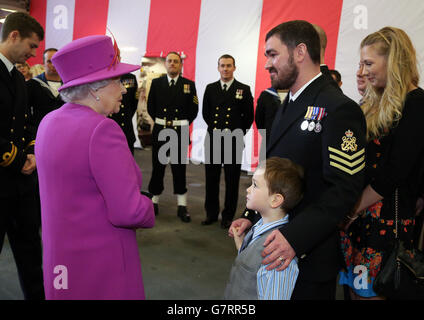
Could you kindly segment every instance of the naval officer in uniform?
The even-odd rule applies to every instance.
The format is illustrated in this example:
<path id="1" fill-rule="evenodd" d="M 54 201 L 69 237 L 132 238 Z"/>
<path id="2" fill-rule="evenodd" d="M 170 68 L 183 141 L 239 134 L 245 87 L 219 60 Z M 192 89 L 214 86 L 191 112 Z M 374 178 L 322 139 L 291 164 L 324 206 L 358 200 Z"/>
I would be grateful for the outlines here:
<path id="1" fill-rule="evenodd" d="M 208 127 L 205 142 L 205 159 L 206 189 L 205 202 L 206 218 L 201 225 L 209 225 L 217 221 L 220 209 L 219 200 L 219 189 L 221 170 L 223 166 L 225 175 L 225 201 L 222 213 L 221 227 L 226 229 L 230 226 L 237 208 L 240 175 L 242 155 L 244 146 L 243 137 L 252 124 L 254 115 L 253 98 L 249 86 L 238 81 L 234 78 L 235 60 L 231 55 L 225 54 L 218 59 L 218 70 L 220 74 L 220 80 L 207 85 L 204 96 L 202 110 L 203 117 Z"/>
<path id="2" fill-rule="evenodd" d="M 35 137 L 35 129 L 32 125 L 28 107 L 28 96 L 23 75 L 13 65 L 19 63 L 23 64 L 29 58 L 35 56 L 37 47 L 44 37 L 44 31 L 39 23 L 26 13 L 16 12 L 8 15 L 2 27 L 0 49 L 0 192 L 0 253 L 2 249 L 5 234 L 7 234 L 16 264 L 20 282 L 25 299 L 33 299 L 40 300 L 44 299 L 41 240 L 39 233 L 39 226 L 38 201 L 36 195 L 36 178 L 35 173 L 36 165 L 34 153 Z"/>
<path id="3" fill-rule="evenodd" d="M 287 158 L 305 167 L 305 191 L 303 199 L 289 214 L 289 223 L 274 232 L 265 240 L 262 263 L 270 269 L 284 270 L 296 256 L 299 260 L 299 276 L 292 296 L 294 300 L 335 299 L 336 278 L 341 266 L 341 259 L 337 226 L 353 208 L 362 191 L 364 182 L 366 127 L 364 116 L 359 106 L 332 84 L 331 80 L 323 76 L 320 70 L 320 39 L 314 27 L 309 22 L 297 20 L 283 23 L 269 31 L 266 37 L 266 68 L 270 73 L 272 85 L 275 89 L 289 89 L 289 93 L 276 114 L 272 127 L 270 140 L 267 144 L 267 158 L 275 156 Z M 244 217 L 234 221 L 230 229 L 230 236 L 233 227 L 239 228 L 240 233 L 251 227 L 258 215 L 246 213 Z"/>
<path id="4" fill-rule="evenodd" d="M 121 82 L 126 89 L 127 93 L 122 95 L 122 101 L 119 113 L 114 113 L 109 116 L 116 121 L 123 131 L 126 137 L 130 151 L 134 156 L 134 144 L 136 140 L 132 119 L 137 109 L 138 102 L 137 93 L 138 88 L 136 76 L 130 73 L 121 76 Z"/>
<path id="5" fill-rule="evenodd" d="M 181 56 L 175 52 L 171 52 L 166 56 L 165 65 L 168 74 L 152 81 L 147 103 L 148 112 L 154 122 L 152 137 L 152 159 L 153 169 L 148 189 L 153 196 L 152 200 L 154 204 L 156 216 L 159 211 L 159 197 L 164 188 L 163 181 L 166 164 L 170 159 L 173 179 L 174 194 L 177 194 L 177 214 L 183 222 L 190 222 L 191 219 L 187 209 L 186 167 L 188 147 L 190 142 L 189 133 L 189 126 L 196 117 L 198 112 L 198 99 L 196 93 L 196 88 L 194 82 L 181 76 L 182 62 Z M 163 151 L 168 148 L 165 155 Z M 169 135 L 169 139 L 165 138 Z"/>

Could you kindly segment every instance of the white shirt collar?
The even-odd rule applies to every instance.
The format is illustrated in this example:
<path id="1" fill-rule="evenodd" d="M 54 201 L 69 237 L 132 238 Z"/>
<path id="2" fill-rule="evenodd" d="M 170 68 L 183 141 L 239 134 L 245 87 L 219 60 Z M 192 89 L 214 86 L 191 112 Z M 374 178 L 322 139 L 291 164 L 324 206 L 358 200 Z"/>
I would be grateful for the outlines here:
<path id="1" fill-rule="evenodd" d="M 227 91 L 228 91 L 235 79 L 233 78 L 234 79 L 229 80 L 231 81 L 225 82 L 220 79 L 220 84 L 222 89 L 223 89 L 223 85 L 226 84 L 227 86 Z"/>
<path id="2" fill-rule="evenodd" d="M 1 52 L 0 54 L 0 59 L 5 65 L 9 73 L 11 73 L 12 70 L 14 66 L 12 62 L 10 62 Z"/>
<path id="3" fill-rule="evenodd" d="M 175 84 L 177 83 L 179 77 L 179 73 L 176 77 L 172 78 L 167 74 L 168 82 L 169 86 L 171 82 L 171 80 L 174 80 Z"/>
<path id="4" fill-rule="evenodd" d="M 307 87 L 308 86 L 315 80 L 320 76 L 323 74 L 321 72 L 318 74 L 303 86 L 293 95 L 292 94 L 290 90 L 289 95 L 289 100 L 295 101 Z"/>

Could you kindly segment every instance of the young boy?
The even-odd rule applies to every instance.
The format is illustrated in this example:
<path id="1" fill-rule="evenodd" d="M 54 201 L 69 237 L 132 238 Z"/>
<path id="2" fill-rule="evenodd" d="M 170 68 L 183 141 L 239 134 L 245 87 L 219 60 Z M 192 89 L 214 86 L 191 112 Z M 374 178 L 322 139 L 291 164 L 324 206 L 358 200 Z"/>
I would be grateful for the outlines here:
<path id="1" fill-rule="evenodd" d="M 225 292 L 224 299 L 263 300 L 289 300 L 293 291 L 298 274 L 297 258 L 293 259 L 288 268 L 282 271 L 266 270 L 266 266 L 261 264 L 262 260 L 261 253 L 263 249 L 263 244 L 270 233 L 288 222 L 288 212 L 300 202 L 303 194 L 303 169 L 288 159 L 272 157 L 259 165 L 252 178 L 252 184 L 247 190 L 247 208 L 260 212 L 261 218 L 246 235 L 238 236 L 237 230 L 233 229 L 235 245 L 238 250 L 238 255 L 233 265 Z"/>

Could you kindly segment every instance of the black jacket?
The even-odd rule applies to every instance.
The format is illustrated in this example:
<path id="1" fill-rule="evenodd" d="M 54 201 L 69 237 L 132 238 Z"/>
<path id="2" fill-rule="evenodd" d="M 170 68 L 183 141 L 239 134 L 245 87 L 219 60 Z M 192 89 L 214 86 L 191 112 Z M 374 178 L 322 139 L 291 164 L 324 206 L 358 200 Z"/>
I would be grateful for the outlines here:
<path id="1" fill-rule="evenodd" d="M 221 87 L 220 81 L 215 82 L 207 85 L 203 99 L 202 114 L 210 132 L 214 129 L 219 129 L 221 130 L 228 129 L 232 130 L 237 129 L 241 129 L 245 132 L 249 129 L 253 122 L 254 113 L 253 104 L 253 98 L 250 89 L 250 87 L 234 79 L 232 84 L 224 93 Z"/>
<path id="2" fill-rule="evenodd" d="M 364 181 L 366 125 L 364 116 L 358 105 L 333 86 L 329 80 L 321 76 L 312 82 L 293 103 L 289 105 L 283 116 L 278 111 L 273 123 L 270 140 L 267 144 L 267 158 L 275 156 L 288 158 L 305 168 L 305 192 L 301 203 L 289 213 L 291 222 L 279 229 L 299 256 L 299 268 L 305 278 L 314 281 L 327 281 L 335 278 L 340 267 L 340 247 L 337 226 L 353 207 L 362 191 Z M 302 130 L 301 126 L 309 106 L 325 108 L 326 115 L 321 122 L 323 129 L 319 132 Z M 287 103 L 288 95 L 283 104 Z"/>
<path id="3" fill-rule="evenodd" d="M 0 196 L 7 196 L 28 191 L 34 187 L 33 181 L 34 173 L 28 176 L 21 173 L 21 170 L 25 163 L 27 154 L 34 154 L 35 134 L 34 127 L 31 126 L 27 103 L 28 101 L 27 92 L 23 75 L 15 69 L 13 78 L 9 73 L 4 63 L 0 60 Z"/>
<path id="4" fill-rule="evenodd" d="M 28 102 L 32 125 L 37 129 L 41 121 L 45 115 L 52 111 L 57 109 L 62 106 L 65 102 L 59 96 L 55 97 L 51 91 L 35 79 L 31 79 L 26 81 L 26 85 L 28 94 Z M 48 86 L 48 84 L 45 85 Z"/>
<path id="5" fill-rule="evenodd" d="M 123 131 L 126 137 L 129 146 L 133 146 L 136 139 L 133 125 L 132 120 L 137 109 L 138 102 L 137 93 L 138 88 L 136 76 L 130 73 L 121 76 L 121 82 L 125 87 L 127 91 L 123 96 L 120 111 L 111 115 L 111 118 L 116 121 Z"/>
<path id="6" fill-rule="evenodd" d="M 198 112 L 198 102 L 195 84 L 194 82 L 188 79 L 184 78 L 180 75 L 173 91 L 169 86 L 167 77 L 166 75 L 152 80 L 151 88 L 149 92 L 147 106 L 148 112 L 152 119 L 158 118 L 170 120 L 188 120 L 190 124 L 196 117 Z"/>

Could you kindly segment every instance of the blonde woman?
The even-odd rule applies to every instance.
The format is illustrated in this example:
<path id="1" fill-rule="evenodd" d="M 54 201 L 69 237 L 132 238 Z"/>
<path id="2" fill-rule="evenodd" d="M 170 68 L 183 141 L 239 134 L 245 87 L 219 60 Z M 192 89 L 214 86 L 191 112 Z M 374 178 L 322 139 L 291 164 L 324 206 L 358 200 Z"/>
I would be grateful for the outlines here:
<path id="1" fill-rule="evenodd" d="M 362 71 L 368 82 L 362 106 L 367 122 L 367 173 L 366 186 L 353 212 L 347 216 L 347 222 L 342 237 L 342 245 L 346 266 L 346 271 L 341 273 L 340 283 L 349 285 L 352 299 L 385 299 L 373 290 L 373 283 L 393 247 L 395 239 L 395 190 L 398 189 L 399 237 L 408 246 L 412 246 L 415 206 L 418 196 L 423 175 L 424 163 L 424 135 L 422 129 L 422 122 L 424 118 L 424 91 L 418 87 L 419 79 L 415 49 L 408 36 L 403 30 L 392 27 L 387 27 L 369 35 L 362 41 L 360 48 Z M 367 281 L 357 281 L 359 269 L 367 270 Z M 367 268 L 358 268 L 361 264 Z M 415 293 L 409 292 L 412 297 Z"/>

